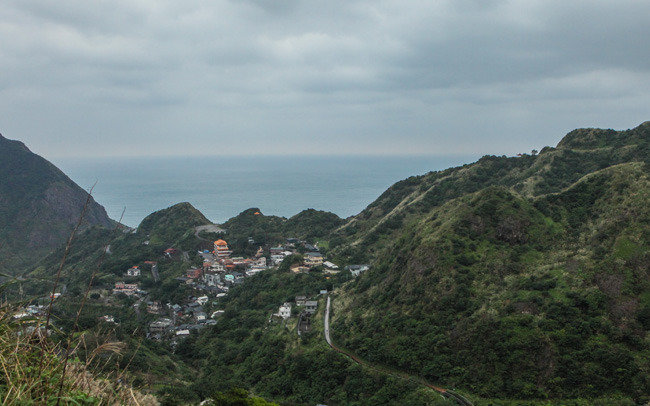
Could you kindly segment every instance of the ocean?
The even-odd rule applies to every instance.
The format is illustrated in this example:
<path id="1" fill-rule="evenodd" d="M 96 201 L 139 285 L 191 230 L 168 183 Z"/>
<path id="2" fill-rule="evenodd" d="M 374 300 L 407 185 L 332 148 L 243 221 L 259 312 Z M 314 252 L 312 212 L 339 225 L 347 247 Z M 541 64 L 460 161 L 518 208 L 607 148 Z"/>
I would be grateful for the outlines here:
<path id="1" fill-rule="evenodd" d="M 151 213 L 180 202 L 190 202 L 213 222 L 220 223 L 251 207 L 258 207 L 263 214 L 289 217 L 307 208 L 331 211 L 342 217 L 347 217 L 358 213 L 373 201 L 391 185 L 402 179 L 475 161 L 479 157 L 463 156 L 425 157 L 326 156 L 266 156 L 262 157 L 198 157 L 60 158 L 52 161 L 79 185 L 87 190 L 97 181 L 93 194 L 95 200 L 105 207 L 110 217 L 117 220 L 125 208 L 123 223 L 136 228 L 142 219 Z"/>

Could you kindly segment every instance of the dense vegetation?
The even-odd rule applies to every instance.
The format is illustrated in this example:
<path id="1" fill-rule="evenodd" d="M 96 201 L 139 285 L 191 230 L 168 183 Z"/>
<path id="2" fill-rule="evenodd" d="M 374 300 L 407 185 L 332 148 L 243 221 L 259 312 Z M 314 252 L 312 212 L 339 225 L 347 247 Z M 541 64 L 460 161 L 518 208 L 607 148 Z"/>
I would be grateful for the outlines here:
<path id="1" fill-rule="evenodd" d="M 418 374 L 434 382 L 463 388 L 483 397 L 540 399 L 612 396 L 646 402 L 650 391 L 650 344 L 648 340 L 650 305 L 650 189 L 648 161 L 649 123 L 627 132 L 584 130 L 572 131 L 556 150 L 548 149 L 539 157 L 507 158 L 485 158 L 471 166 L 451 171 L 446 175 L 460 179 L 433 201 L 426 191 L 404 204 L 400 227 L 382 227 L 396 215 L 374 220 L 376 227 L 356 234 L 376 258 L 373 268 L 347 287 L 338 300 L 342 303 L 334 323 L 335 339 L 367 359 Z M 359 217 L 369 225 L 377 209 L 394 195 L 395 187 Z M 420 190 L 430 181 L 426 177 L 395 186 L 399 189 Z M 491 168 L 477 185 L 472 179 L 486 169 L 487 162 Z M 507 178 L 520 179 L 531 168 L 539 168 L 517 184 Z M 432 189 L 442 193 L 443 178 L 438 179 Z"/>
<path id="2" fill-rule="evenodd" d="M 610 166 L 633 161 L 650 163 L 650 122 L 646 122 L 633 129 L 624 131 L 592 129 L 581 129 L 572 131 L 558 144 L 557 148 L 545 147 L 536 155 L 523 154 L 519 157 L 485 156 L 475 163 L 412 177 L 394 184 L 363 211 L 330 237 L 339 254 L 344 255 L 355 262 L 372 259 L 396 237 L 400 234 L 402 229 L 441 205 L 451 200 L 483 189 L 490 186 L 504 186 L 528 198 L 558 192 L 576 182 L 585 175 Z"/>
<path id="3" fill-rule="evenodd" d="M 286 242 L 286 238 L 295 238 L 313 243 L 320 241 L 327 241 L 328 236 L 346 222 L 335 214 L 328 212 L 311 209 L 304 210 L 288 219 L 276 216 L 266 216 L 257 208 L 250 208 L 227 221 L 223 226 L 227 232 L 229 244 L 238 253 L 251 255 L 259 244 L 269 246 Z M 249 238 L 253 238 L 254 244 L 249 243 Z"/>
<path id="4" fill-rule="evenodd" d="M 196 399 L 233 386 L 244 386 L 263 396 L 292 404 L 311 404 L 318 402 L 341 404 L 381 404 L 396 403 L 408 405 L 429 405 L 438 402 L 444 403 L 435 392 L 423 389 L 414 384 L 366 370 L 333 351 L 327 346 L 322 336 L 322 312 L 315 316 L 311 331 L 299 337 L 296 333 L 296 320 L 283 321 L 268 319 L 283 301 L 292 301 L 296 295 L 313 295 L 323 288 L 332 288 L 345 280 L 345 276 L 329 280 L 318 272 L 296 275 L 289 271 L 289 258 L 278 269 L 257 275 L 231 291 L 222 304 L 225 312 L 215 327 L 201 335 L 190 337 L 178 351 L 200 374 L 190 387 Z"/>

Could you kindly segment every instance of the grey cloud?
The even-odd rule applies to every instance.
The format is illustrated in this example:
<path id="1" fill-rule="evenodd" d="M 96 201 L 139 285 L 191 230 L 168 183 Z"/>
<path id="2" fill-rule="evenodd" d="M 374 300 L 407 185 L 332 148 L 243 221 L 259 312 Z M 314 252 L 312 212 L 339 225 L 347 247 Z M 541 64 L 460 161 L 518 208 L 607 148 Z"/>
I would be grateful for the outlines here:
<path id="1" fill-rule="evenodd" d="M 629 127 L 647 119 L 650 91 L 650 28 L 645 20 L 650 13 L 650 3 L 627 0 L 618 2 L 537 0 L 524 2 L 464 0 L 460 1 L 337 0 L 328 2 L 257 0 L 177 1 L 123 0 L 90 2 L 81 0 L 59 3 L 43 0 L 8 0 L 0 11 L 0 112 L 3 135 L 24 139 L 36 150 L 52 155 L 103 154 L 380 153 L 509 153 L 555 143 L 564 132 L 578 126 Z"/>

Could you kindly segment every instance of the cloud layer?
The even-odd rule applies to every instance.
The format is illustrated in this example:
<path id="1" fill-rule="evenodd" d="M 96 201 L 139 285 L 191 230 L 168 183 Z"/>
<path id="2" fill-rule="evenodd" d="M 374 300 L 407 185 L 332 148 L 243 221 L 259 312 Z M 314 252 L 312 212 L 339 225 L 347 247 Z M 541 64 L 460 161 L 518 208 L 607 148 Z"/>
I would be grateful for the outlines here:
<path id="1" fill-rule="evenodd" d="M 555 143 L 565 132 L 580 126 L 627 128 L 650 118 L 650 24 L 650 3 L 635 1 L 540 1 L 458 0 L 451 1 L 341 0 L 322 2 L 291 0 L 229 0 L 196 1 L 134 0 L 90 1 L 7 0 L 0 11 L 0 129 L 6 137 L 23 139 L 36 151 L 49 156 L 90 155 L 295 154 L 444 154 L 513 153 Z"/>

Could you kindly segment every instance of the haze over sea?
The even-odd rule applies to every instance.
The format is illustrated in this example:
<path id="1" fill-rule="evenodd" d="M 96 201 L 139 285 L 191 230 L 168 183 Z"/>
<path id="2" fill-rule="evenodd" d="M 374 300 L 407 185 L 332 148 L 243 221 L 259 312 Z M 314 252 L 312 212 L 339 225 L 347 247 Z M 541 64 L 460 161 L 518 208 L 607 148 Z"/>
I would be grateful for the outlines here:
<path id="1" fill-rule="evenodd" d="M 344 156 L 291 156 L 235 157 L 60 158 L 52 161 L 83 188 L 88 189 L 97 181 L 93 194 L 95 200 L 105 207 L 110 217 L 117 220 L 126 207 L 123 223 L 135 227 L 150 213 L 184 201 L 190 202 L 213 222 L 220 223 L 251 207 L 259 207 L 263 214 L 289 217 L 307 208 L 331 211 L 342 217 L 357 214 L 394 183 L 407 177 L 476 161 L 476 156 Z"/>

